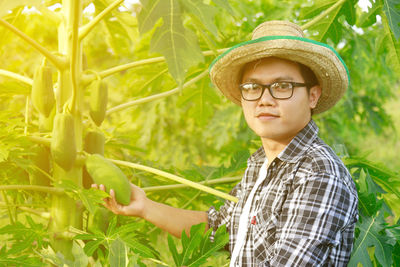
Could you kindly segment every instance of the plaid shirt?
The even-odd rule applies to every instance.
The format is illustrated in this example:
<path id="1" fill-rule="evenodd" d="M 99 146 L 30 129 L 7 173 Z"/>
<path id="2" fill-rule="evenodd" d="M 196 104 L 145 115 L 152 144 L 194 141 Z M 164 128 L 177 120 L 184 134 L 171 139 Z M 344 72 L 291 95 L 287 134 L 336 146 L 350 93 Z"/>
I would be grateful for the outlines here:
<path id="1" fill-rule="evenodd" d="M 312 120 L 308 124 L 273 161 L 268 168 L 266 177 L 257 190 L 253 199 L 248 220 L 248 230 L 245 243 L 234 266 L 332 266 L 336 267 L 345 266 L 349 260 L 353 243 L 355 223 L 358 217 L 357 207 L 358 199 L 354 183 L 346 167 L 330 148 L 317 136 L 318 128 Z M 239 219 L 249 194 L 257 179 L 259 171 L 266 157 L 262 147 L 248 159 L 248 165 L 244 176 L 240 183 L 233 188 L 231 194 L 239 198 L 238 204 L 227 200 L 218 212 L 213 206 L 208 210 L 208 220 L 209 226 L 215 229 L 220 225 L 226 224 L 230 234 L 229 250 L 232 253 L 236 241 Z"/>

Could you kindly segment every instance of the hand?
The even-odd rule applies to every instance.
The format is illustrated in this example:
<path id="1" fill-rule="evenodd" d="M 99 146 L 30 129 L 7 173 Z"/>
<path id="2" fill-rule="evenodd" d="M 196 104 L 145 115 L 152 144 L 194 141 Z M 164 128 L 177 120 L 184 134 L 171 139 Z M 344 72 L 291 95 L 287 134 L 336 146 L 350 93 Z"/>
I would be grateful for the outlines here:
<path id="1" fill-rule="evenodd" d="M 144 218 L 145 205 L 147 198 L 145 192 L 140 188 L 134 184 L 130 183 L 131 189 L 131 199 L 129 204 L 125 206 L 120 204 L 116 201 L 114 189 L 110 189 L 110 198 L 104 199 L 104 206 L 115 214 L 130 216 L 140 217 Z M 92 188 L 99 189 L 106 192 L 105 186 L 101 184 L 99 187 L 97 184 L 92 184 Z"/>

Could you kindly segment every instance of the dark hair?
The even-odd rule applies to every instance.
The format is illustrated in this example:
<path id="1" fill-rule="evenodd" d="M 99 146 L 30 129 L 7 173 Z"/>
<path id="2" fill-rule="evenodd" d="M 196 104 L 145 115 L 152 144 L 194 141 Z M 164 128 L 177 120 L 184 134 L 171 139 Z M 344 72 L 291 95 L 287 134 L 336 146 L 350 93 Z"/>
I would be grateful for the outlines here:
<path id="1" fill-rule="evenodd" d="M 309 84 L 308 90 L 312 87 L 316 85 L 319 85 L 318 79 L 317 78 L 313 71 L 307 66 L 301 63 L 298 63 L 300 70 L 300 72 L 305 82 Z"/>

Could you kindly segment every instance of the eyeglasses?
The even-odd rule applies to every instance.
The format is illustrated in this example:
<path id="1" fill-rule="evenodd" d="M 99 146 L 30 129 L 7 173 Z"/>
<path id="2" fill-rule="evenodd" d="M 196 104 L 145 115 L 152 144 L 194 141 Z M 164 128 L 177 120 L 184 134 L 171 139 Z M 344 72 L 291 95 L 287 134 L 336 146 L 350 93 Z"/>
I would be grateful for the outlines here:
<path id="1" fill-rule="evenodd" d="M 250 82 L 239 85 L 239 87 L 243 99 L 249 101 L 254 101 L 259 100 L 262 96 L 267 87 L 272 97 L 276 99 L 288 99 L 292 97 L 293 93 L 293 89 L 296 87 L 309 87 L 309 84 L 303 83 L 291 82 L 283 81 L 281 82 L 276 82 L 269 84 L 264 85 L 256 83 Z"/>

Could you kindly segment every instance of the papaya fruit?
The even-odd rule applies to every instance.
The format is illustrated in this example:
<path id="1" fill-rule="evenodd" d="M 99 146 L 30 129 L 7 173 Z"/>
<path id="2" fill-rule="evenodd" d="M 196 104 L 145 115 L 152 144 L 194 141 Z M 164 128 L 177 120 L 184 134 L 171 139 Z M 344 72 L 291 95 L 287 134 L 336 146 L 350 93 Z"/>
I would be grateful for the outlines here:
<path id="1" fill-rule="evenodd" d="M 129 181 L 121 169 L 120 169 L 110 161 L 102 156 L 98 154 L 93 154 L 87 156 L 85 164 L 87 170 L 90 175 L 95 183 L 99 185 L 102 184 L 106 187 L 106 190 L 114 189 L 116 200 L 120 203 L 124 205 L 129 205 L 130 201 L 131 190 Z"/>
<path id="2" fill-rule="evenodd" d="M 43 145 L 38 145 L 33 148 L 33 154 L 31 158 L 32 161 L 35 166 L 35 168 L 32 173 L 30 173 L 29 177 L 31 186 L 32 185 L 50 186 L 50 182 L 49 178 L 42 172 L 49 173 L 51 167 L 50 162 L 50 149 L 47 147 Z"/>
<path id="3" fill-rule="evenodd" d="M 104 155 L 105 136 L 102 132 L 98 131 L 88 131 L 86 135 L 84 141 L 84 150 L 89 153 L 92 154 L 97 154 Z"/>
<path id="4" fill-rule="evenodd" d="M 97 154 L 104 155 L 104 152 L 105 138 L 103 133 L 99 131 L 89 131 L 86 135 L 84 139 L 84 151 L 85 151 L 90 154 Z M 83 166 L 82 171 L 83 169 L 82 178 L 83 184 L 84 188 L 85 188 L 89 189 L 94 182 L 90 175 L 89 175 L 85 166 Z"/>
<path id="5" fill-rule="evenodd" d="M 75 130 L 74 119 L 71 113 L 58 113 L 55 115 L 51 145 L 51 154 L 55 162 L 66 171 L 70 170 L 74 164 L 77 155 L 77 151 L 75 137 Z"/>
<path id="6" fill-rule="evenodd" d="M 53 89 L 52 72 L 51 68 L 43 64 L 35 69 L 31 95 L 32 102 L 35 109 L 46 117 L 50 115 L 55 103 L 55 97 Z"/>
<path id="7" fill-rule="evenodd" d="M 90 97 L 89 103 L 90 109 L 89 114 L 90 116 L 97 126 L 101 125 L 105 118 L 108 98 L 108 87 L 106 83 L 102 80 L 95 80 L 89 85 Z"/>

